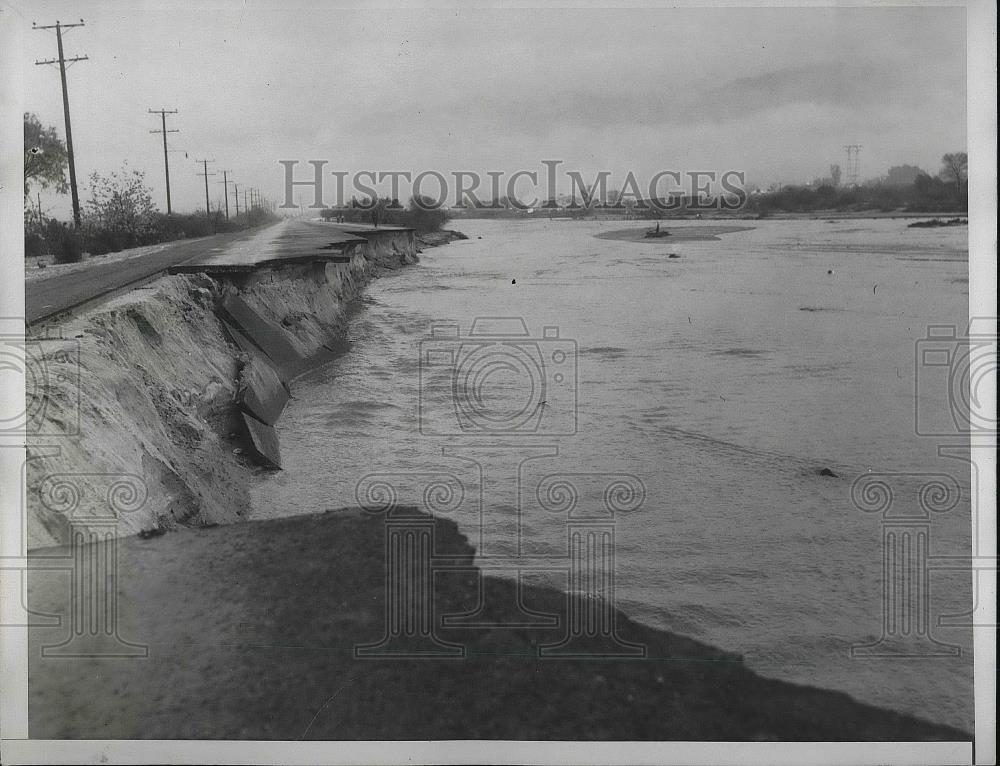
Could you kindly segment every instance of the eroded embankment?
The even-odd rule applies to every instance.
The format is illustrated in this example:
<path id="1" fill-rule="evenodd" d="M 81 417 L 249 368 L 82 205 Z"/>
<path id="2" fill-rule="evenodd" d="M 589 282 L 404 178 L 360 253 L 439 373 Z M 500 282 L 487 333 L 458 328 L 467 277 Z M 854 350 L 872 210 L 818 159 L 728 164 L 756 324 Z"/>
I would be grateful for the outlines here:
<path id="1" fill-rule="evenodd" d="M 279 463 L 274 424 L 290 394 L 290 382 L 300 372 L 333 356 L 343 339 L 348 309 L 369 279 L 380 271 L 416 262 L 417 253 L 411 232 L 384 232 L 347 251 L 339 261 L 276 266 L 240 274 L 170 276 L 64 323 L 57 330 L 62 340 L 41 343 L 43 376 L 28 385 L 37 387 L 29 408 L 38 436 L 29 437 L 25 479 L 26 535 L 29 549 L 68 543 L 72 530 L 122 535 L 155 533 L 178 526 L 235 522 L 249 513 L 248 474 Z"/>

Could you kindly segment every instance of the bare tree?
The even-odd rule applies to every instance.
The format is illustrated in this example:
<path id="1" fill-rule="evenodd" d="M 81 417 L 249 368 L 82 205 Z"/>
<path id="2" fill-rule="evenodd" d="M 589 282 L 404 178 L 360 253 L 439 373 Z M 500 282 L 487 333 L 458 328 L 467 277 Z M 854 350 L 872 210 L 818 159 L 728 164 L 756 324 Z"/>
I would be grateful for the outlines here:
<path id="1" fill-rule="evenodd" d="M 959 188 L 963 188 L 967 182 L 968 166 L 968 154 L 963 152 L 945 154 L 942 159 L 943 166 L 939 174 L 942 179 L 947 182 L 956 184 Z"/>
<path id="2" fill-rule="evenodd" d="M 152 200 L 151 191 L 146 185 L 144 172 L 129 168 L 125 162 L 121 169 L 102 176 L 95 171 L 90 177 L 90 199 L 86 202 L 85 221 L 94 243 L 100 239 L 105 251 L 116 251 L 145 243 L 151 237 L 156 225 L 156 209 Z"/>

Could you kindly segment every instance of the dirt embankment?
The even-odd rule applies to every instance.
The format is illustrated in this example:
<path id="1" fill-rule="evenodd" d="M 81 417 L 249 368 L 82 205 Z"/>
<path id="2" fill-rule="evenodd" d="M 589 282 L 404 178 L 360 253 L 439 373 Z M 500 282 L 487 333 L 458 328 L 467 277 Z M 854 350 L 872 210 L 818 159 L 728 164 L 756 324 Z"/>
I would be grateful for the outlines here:
<path id="1" fill-rule="evenodd" d="M 65 641 L 65 627 L 32 630 L 29 713 L 32 738 L 83 738 L 397 739 L 914 741 L 923 740 L 970 741 L 968 733 L 857 702 L 846 694 L 759 677 L 738 656 L 676 634 L 644 626 L 615 611 L 619 646 L 645 647 L 645 656 L 607 657 L 615 645 L 596 636 L 562 648 L 587 656 L 550 656 L 571 630 L 567 612 L 588 613 L 581 598 L 547 588 L 523 587 L 523 605 L 537 616 L 556 616 L 557 624 L 515 627 L 518 584 L 485 576 L 473 565 L 474 550 L 453 522 L 434 518 L 400 507 L 387 516 L 353 509 L 208 529 L 186 529 L 155 539 L 118 540 L 119 640 L 148 647 L 147 659 L 44 659 L 38 646 Z M 426 530 L 437 569 L 431 573 L 415 565 L 390 569 L 401 579 L 409 573 L 420 587 L 391 591 L 408 599 L 433 587 L 427 634 L 414 623 L 398 624 L 401 612 L 387 604 L 386 524 Z M 68 591 L 63 574 L 34 571 L 28 603 L 41 613 L 64 613 Z M 444 615 L 472 615 L 482 603 L 476 626 L 442 624 Z M 440 654 L 406 659 L 390 653 L 430 649 Z"/>
<path id="2" fill-rule="evenodd" d="M 296 265 L 214 280 L 204 275 L 166 277 L 59 325 L 58 338 L 39 343 L 41 375 L 29 384 L 37 395 L 28 402 L 38 436 L 29 437 L 25 474 L 27 547 L 32 548 L 66 543 L 71 527 L 88 528 L 88 519 L 108 516 L 113 491 L 131 493 L 115 520 L 115 535 L 150 533 L 179 526 L 232 522 L 244 518 L 249 509 L 247 475 L 259 469 L 239 405 L 254 360 L 263 356 L 238 344 L 221 305 L 235 295 L 302 364 L 297 369 L 281 371 L 283 387 L 307 366 L 330 358 L 344 334 L 348 309 L 368 281 L 381 270 L 398 268 L 417 260 L 415 245 L 406 233 L 385 235 L 357 248 L 349 263 Z"/>

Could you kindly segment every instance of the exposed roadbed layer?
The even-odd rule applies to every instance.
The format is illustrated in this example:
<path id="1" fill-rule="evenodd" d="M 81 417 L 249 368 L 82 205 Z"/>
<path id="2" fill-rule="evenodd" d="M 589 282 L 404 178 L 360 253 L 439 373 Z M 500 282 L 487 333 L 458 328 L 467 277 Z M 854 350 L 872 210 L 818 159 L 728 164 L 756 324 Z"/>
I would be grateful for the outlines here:
<path id="1" fill-rule="evenodd" d="M 642 626 L 617 612 L 619 638 L 646 647 L 646 659 L 538 659 L 538 647 L 558 643 L 565 635 L 568 596 L 558 590 L 524 586 L 523 604 L 536 612 L 558 614 L 562 628 L 439 628 L 441 643 L 464 647 L 465 659 L 355 659 L 356 644 L 377 644 L 386 633 L 385 515 L 347 509 L 320 514 L 203 529 L 183 529 L 150 539 L 118 539 L 119 637 L 150 648 L 146 659 L 42 659 L 39 648 L 65 640 L 68 627 L 35 628 L 30 631 L 29 721 L 32 738 L 452 739 L 611 740 L 969 741 L 967 733 L 856 702 L 846 694 L 762 678 L 744 666 L 739 657 L 679 635 Z M 514 581 L 484 578 L 472 564 L 473 549 L 454 523 L 407 510 L 403 521 L 433 524 L 435 563 L 464 567 L 433 575 L 436 616 L 475 611 L 482 581 L 487 608 L 480 616 L 484 622 L 510 623 L 517 589 Z M 28 602 L 36 612 L 66 614 L 70 572 L 32 571 Z M 34 557 L 67 555 L 64 549 L 35 550 Z"/>
<path id="2" fill-rule="evenodd" d="M 655 230 L 655 223 L 645 222 L 646 225 L 604 232 L 593 235 L 599 239 L 641 242 L 652 244 L 669 244 L 675 242 L 700 241 L 710 241 L 719 239 L 719 235 L 751 230 L 755 228 L 751 226 L 725 225 L 685 226 L 674 226 L 667 223 L 661 222 L 660 227 L 660 237 L 647 237 L 646 233 Z M 669 232 L 669 236 L 664 236 L 663 232 Z"/>

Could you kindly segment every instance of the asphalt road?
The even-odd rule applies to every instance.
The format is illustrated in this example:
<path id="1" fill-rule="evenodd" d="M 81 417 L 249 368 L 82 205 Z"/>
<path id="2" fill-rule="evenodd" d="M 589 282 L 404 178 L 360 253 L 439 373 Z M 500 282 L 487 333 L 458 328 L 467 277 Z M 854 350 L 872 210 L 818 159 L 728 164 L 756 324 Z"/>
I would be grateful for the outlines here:
<path id="1" fill-rule="evenodd" d="M 145 256 L 105 263 L 95 262 L 87 267 L 70 273 L 34 280 L 25 284 L 26 322 L 29 324 L 70 309 L 80 304 L 118 290 L 132 283 L 152 277 L 170 267 L 192 258 L 205 255 L 211 250 L 260 233 L 260 229 L 222 234 L 169 244 L 163 249 Z"/>

